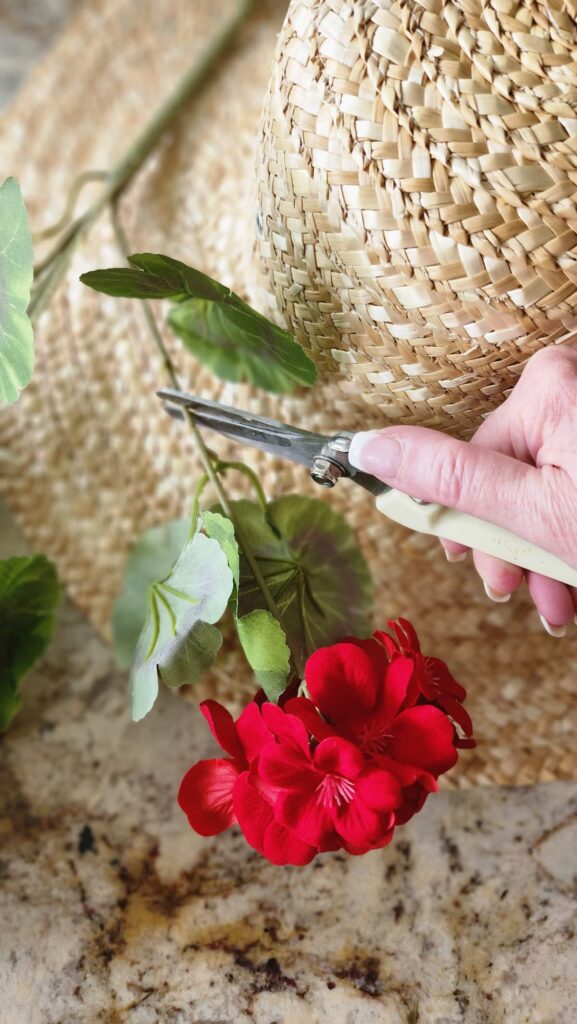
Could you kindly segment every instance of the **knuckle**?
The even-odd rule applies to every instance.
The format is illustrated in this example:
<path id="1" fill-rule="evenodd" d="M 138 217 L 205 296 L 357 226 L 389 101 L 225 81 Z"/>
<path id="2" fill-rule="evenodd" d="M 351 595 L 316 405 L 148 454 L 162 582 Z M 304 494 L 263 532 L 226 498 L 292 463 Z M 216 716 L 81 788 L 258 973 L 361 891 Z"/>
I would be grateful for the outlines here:
<path id="1" fill-rule="evenodd" d="M 577 553 L 575 519 L 575 488 L 557 467 L 548 466 L 541 469 L 543 485 L 538 506 L 535 511 L 535 519 L 543 536 L 549 537 L 549 548 L 570 564 L 577 564 Z"/>
<path id="2" fill-rule="evenodd" d="M 527 378 L 536 376 L 544 383 L 551 379 L 557 380 L 561 378 L 575 377 L 577 373 L 577 349 L 568 345 L 550 345 L 542 348 L 532 355 L 526 364 L 522 376 Z"/>
<path id="3" fill-rule="evenodd" d="M 440 502 L 446 506 L 456 508 L 465 500 L 470 484 L 469 461 L 467 457 L 467 450 L 463 444 L 457 443 L 444 445 L 437 454 L 433 468 L 437 481 L 439 497 Z"/>

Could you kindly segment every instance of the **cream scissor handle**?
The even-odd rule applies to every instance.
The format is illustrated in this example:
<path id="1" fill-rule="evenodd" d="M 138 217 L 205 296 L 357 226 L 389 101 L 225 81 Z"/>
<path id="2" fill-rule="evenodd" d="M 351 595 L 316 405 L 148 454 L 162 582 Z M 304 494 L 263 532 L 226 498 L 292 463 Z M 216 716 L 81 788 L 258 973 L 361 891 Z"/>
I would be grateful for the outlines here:
<path id="1" fill-rule="evenodd" d="M 415 531 L 456 542 L 497 557 L 516 565 L 577 588 L 577 569 L 570 566 L 554 555 L 502 528 L 470 515 L 435 504 L 420 503 L 398 491 L 391 489 L 377 498 L 377 508 L 390 519 Z"/>

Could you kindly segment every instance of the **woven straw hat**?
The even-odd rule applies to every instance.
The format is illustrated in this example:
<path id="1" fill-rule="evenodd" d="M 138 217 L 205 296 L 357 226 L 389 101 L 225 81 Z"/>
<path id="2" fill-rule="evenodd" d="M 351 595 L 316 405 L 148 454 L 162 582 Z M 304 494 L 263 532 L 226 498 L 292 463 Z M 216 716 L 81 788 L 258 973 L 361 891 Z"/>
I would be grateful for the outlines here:
<path id="1" fill-rule="evenodd" d="M 318 355 L 327 371 L 339 377 L 346 393 L 362 394 L 374 414 L 444 429 L 466 438 L 511 390 L 529 356 L 543 345 L 573 341 L 577 326 L 577 32 L 574 4 L 562 0 L 386 0 L 292 0 L 279 45 L 265 112 L 261 192 L 263 235 L 261 250 L 280 305 L 303 344 Z"/>
<path id="2" fill-rule="evenodd" d="M 79 285 L 77 276 L 86 269 L 120 263 L 109 219 L 104 215 L 91 231 L 37 329 L 36 376 L 18 404 L 0 413 L 0 488 L 31 543 L 54 559 L 68 592 L 102 633 L 108 633 L 112 601 L 120 588 L 126 552 L 145 529 L 190 510 L 192 489 L 199 472 L 190 440 L 160 409 L 153 391 L 166 382 L 138 303 L 104 298 Z M 480 742 L 478 750 L 465 752 L 448 783 L 524 782 L 577 776 L 575 675 L 577 636 L 558 642 L 545 636 L 526 596 L 502 607 L 489 604 L 470 565 L 448 566 L 436 543 L 387 522 L 361 490 L 343 482 L 326 499 L 347 516 L 371 565 L 377 584 L 376 624 L 401 613 L 413 619 L 426 649 L 446 658 L 470 692 L 469 706 Z M 210 37 L 235 10 L 234 0 L 162 0 L 89 0 L 0 124 L 0 166 L 20 178 L 36 232 L 59 217 L 70 185 L 80 172 L 112 165 Z M 256 195 L 255 143 L 276 37 L 286 13 L 286 0 L 264 2 L 200 96 L 191 103 L 122 199 L 120 215 L 132 249 L 169 252 L 226 282 L 269 315 L 275 315 L 269 286 L 254 255 Z M 165 338 L 187 387 L 198 393 L 319 430 L 367 425 L 365 378 L 352 375 L 350 362 L 334 360 L 319 330 L 315 350 L 321 373 L 320 384 L 308 393 L 279 398 L 215 380 L 165 331 Z M 245 460 L 257 470 L 270 497 L 293 491 L 323 496 L 302 470 L 247 450 Z M 209 685 L 222 694 L 239 696 L 253 685 L 232 642 Z M 311 319 L 334 308 L 320 269 L 317 292 L 304 292 Z M 296 278 L 286 288 L 276 282 L 283 306 L 294 299 Z M 268 199 L 266 232 L 275 214 Z M 383 421 L 381 409 L 374 409 L 371 424 Z M 366 363 L 378 356 L 380 335 Z M 346 361 L 346 338 L 336 342 Z M 383 353 L 380 372 L 390 365 Z"/>

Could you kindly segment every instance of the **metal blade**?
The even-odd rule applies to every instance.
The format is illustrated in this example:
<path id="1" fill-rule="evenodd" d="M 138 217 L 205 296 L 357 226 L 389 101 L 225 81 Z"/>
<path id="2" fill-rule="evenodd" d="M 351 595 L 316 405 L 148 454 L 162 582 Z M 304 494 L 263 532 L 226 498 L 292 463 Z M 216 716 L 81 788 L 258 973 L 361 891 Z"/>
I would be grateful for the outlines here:
<path id="1" fill-rule="evenodd" d="M 174 389 L 164 388 L 156 393 L 166 404 L 166 411 L 177 418 L 184 418 L 184 409 L 189 409 L 199 425 L 216 431 L 226 437 L 311 468 L 315 459 L 333 435 L 324 435 L 304 430 L 273 420 L 252 414 L 208 400 L 199 398 Z"/>

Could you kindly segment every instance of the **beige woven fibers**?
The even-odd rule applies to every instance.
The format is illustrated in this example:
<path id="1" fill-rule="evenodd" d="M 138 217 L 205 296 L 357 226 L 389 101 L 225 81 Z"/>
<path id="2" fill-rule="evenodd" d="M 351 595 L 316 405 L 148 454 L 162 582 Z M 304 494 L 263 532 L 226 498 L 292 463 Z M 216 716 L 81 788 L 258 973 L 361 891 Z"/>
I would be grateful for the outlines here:
<path id="1" fill-rule="evenodd" d="M 37 331 L 37 365 L 34 379 L 18 404 L 0 414 L 0 487 L 30 541 L 55 559 L 68 591 L 100 630 L 107 632 L 112 600 L 119 589 L 126 551 L 145 528 L 189 511 L 192 489 L 199 473 L 189 436 L 160 410 L 153 390 L 165 381 L 138 304 L 99 296 L 77 284 L 82 270 L 120 262 L 109 221 L 104 217 L 93 229 Z M 561 642 L 546 637 L 526 597 L 515 598 L 508 607 L 489 604 L 470 565 L 448 566 L 436 543 L 389 524 L 375 511 L 371 498 L 345 481 L 328 496 L 309 482 L 305 471 L 247 450 L 246 458 L 257 470 L 270 497 L 300 489 L 322 497 L 346 513 L 370 561 L 377 583 L 377 623 L 400 613 L 413 618 L 427 649 L 445 657 L 470 691 L 469 705 L 481 744 L 476 751 L 465 752 L 451 782 L 460 784 L 496 781 L 521 783 L 577 776 L 575 675 L 577 634 Z M 106 167 L 116 160 L 204 43 L 234 8 L 233 0 L 216 5 L 208 0 L 90 0 L 0 125 L 0 167 L 21 179 L 36 230 L 58 218 L 69 185 L 81 170 Z M 269 312 L 272 304 L 253 256 L 255 232 L 255 139 L 276 38 L 286 11 L 284 0 L 268 0 L 201 95 L 183 115 L 123 199 L 121 215 L 132 249 L 163 251 L 197 265 L 235 287 L 246 298 Z M 215 381 L 165 331 L 166 339 L 190 390 L 316 429 L 363 425 L 367 412 L 362 383 L 343 391 L 333 367 L 320 358 L 322 382 L 311 392 L 279 399 Z M 248 692 L 250 683 L 243 661 L 228 645 L 228 660 L 211 681 L 223 693 Z M 312 319 L 324 303 L 322 281 L 317 296 L 309 293 Z M 381 411 L 374 409 L 370 423 L 380 422 Z"/>
<path id="2" fill-rule="evenodd" d="M 362 394 L 375 413 L 468 436 L 512 388 L 527 357 L 543 345 L 571 341 L 577 327 L 577 34 L 574 4 L 559 0 L 302 0 L 292 0 L 280 40 L 265 114 L 261 196 L 264 235 L 261 248 L 281 306 L 301 340 L 341 382 L 346 393 Z"/>

